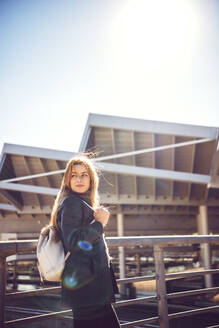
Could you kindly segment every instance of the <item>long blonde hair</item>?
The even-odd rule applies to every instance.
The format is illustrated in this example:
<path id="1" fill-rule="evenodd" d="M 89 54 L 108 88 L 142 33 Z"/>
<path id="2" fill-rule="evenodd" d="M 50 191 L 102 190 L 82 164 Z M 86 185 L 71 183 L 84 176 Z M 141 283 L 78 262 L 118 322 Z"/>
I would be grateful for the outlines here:
<path id="1" fill-rule="evenodd" d="M 88 191 L 84 196 L 87 200 L 91 202 L 91 205 L 94 209 L 99 206 L 99 196 L 98 192 L 99 178 L 95 167 L 92 160 L 88 158 L 88 154 L 78 154 L 69 160 L 66 166 L 60 189 L 55 200 L 51 214 L 51 217 L 49 225 L 57 226 L 57 222 L 56 217 L 59 206 L 64 198 L 69 194 L 70 194 L 71 190 L 70 182 L 72 174 L 72 169 L 74 165 L 84 165 L 88 171 L 90 178 L 90 187 Z"/>

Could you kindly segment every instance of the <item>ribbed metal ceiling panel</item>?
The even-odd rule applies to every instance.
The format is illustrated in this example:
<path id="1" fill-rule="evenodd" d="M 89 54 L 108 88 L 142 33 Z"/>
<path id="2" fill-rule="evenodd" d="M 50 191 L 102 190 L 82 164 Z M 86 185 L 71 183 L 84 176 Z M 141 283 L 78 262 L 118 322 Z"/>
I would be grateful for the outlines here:
<path id="1" fill-rule="evenodd" d="M 27 176 L 30 174 L 26 164 L 24 156 L 15 155 L 11 155 L 12 165 L 13 165 L 16 176 L 16 177 L 20 177 Z M 26 205 L 32 204 L 34 206 L 40 206 L 39 201 L 39 199 L 37 195 L 33 193 L 22 193 L 21 195 L 23 200 L 23 204 Z M 26 185 L 33 184 L 33 182 L 31 178 L 30 180 L 26 180 L 22 181 L 22 184 L 28 184 Z"/>
<path id="2" fill-rule="evenodd" d="M 44 172 L 49 172 L 59 170 L 61 169 L 57 162 L 57 161 L 50 159 L 41 159 L 41 162 L 43 166 L 44 170 Z M 54 174 L 56 175 L 51 175 L 47 177 L 49 182 L 49 185 L 53 188 L 59 188 L 61 184 L 63 174 Z"/>
<path id="3" fill-rule="evenodd" d="M 101 128 L 95 128 L 94 131 L 94 145 L 95 145 L 98 152 L 100 152 L 99 156 L 105 156 L 111 154 L 113 154 L 112 137 L 112 133 L 111 129 Z"/>
<path id="4" fill-rule="evenodd" d="M 111 194 L 117 195 L 116 184 L 116 175 L 112 173 L 112 174 L 104 172 L 101 172 L 99 176 L 100 178 L 99 190 L 101 194 L 106 194 L 113 195 Z"/>
<path id="5" fill-rule="evenodd" d="M 205 174 L 209 174 L 212 162 L 212 158 L 214 150 L 215 145 L 215 141 L 196 145 L 196 152 L 194 164 L 194 173 Z"/>
<path id="6" fill-rule="evenodd" d="M 146 177 L 137 177 L 137 194 L 140 195 L 150 195 L 155 196 L 155 180 L 154 178 Z M 153 148 L 154 146 L 154 135 L 152 134 L 137 132 L 135 132 L 135 146 L 136 150 L 147 149 Z M 135 155 L 136 161 L 136 166 L 139 166 L 153 168 L 155 167 L 155 156 L 154 152 L 150 152 L 150 153 Z"/>
<path id="7" fill-rule="evenodd" d="M 166 149 L 168 150 L 163 150 L 155 152 L 155 168 L 160 169 L 169 170 L 173 170 L 174 168 L 174 149 Z M 156 196 L 172 196 L 173 192 L 173 182 L 171 181 L 167 181 L 159 179 L 156 179 Z M 155 146 L 157 147 L 172 144 L 176 143 L 175 142 L 175 140 L 173 136 L 163 135 L 155 135 Z"/>
<path id="8" fill-rule="evenodd" d="M 115 152 L 118 153 L 118 154 L 135 150 L 134 147 L 133 133 L 130 131 L 126 131 L 114 130 L 115 144 Z M 118 193 L 121 194 L 135 195 L 136 193 L 136 177 L 132 176 L 118 174 Z M 129 157 L 120 158 L 115 161 L 117 163 L 129 165 L 134 165 L 135 163 L 135 158 L 132 156 L 127 156 Z"/>

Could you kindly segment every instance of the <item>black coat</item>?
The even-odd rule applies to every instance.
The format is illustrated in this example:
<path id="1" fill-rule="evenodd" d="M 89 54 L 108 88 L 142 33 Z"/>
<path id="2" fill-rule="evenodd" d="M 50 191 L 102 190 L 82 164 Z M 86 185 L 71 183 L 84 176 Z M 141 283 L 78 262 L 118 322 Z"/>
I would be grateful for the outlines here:
<path id="1" fill-rule="evenodd" d="M 71 254 L 66 262 L 62 278 L 62 300 L 63 304 L 78 309 L 82 307 L 97 306 L 115 302 L 115 298 L 114 294 L 118 293 L 118 289 L 115 278 L 113 273 L 111 264 L 107 255 L 102 224 L 94 220 L 93 211 L 81 197 L 76 193 L 72 192 L 65 198 L 59 207 L 57 214 L 57 220 L 64 246 L 66 252 L 70 250 Z"/>

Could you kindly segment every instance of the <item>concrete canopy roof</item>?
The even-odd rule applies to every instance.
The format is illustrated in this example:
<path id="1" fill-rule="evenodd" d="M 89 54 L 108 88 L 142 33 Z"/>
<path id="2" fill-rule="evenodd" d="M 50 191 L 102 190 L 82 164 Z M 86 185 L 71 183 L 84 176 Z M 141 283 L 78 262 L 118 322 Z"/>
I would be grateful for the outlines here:
<path id="1" fill-rule="evenodd" d="M 39 208 L 48 207 L 49 212 L 50 212 L 56 195 L 60 186 L 66 163 L 75 153 L 42 148 L 25 146 L 5 143 L 3 148 L 0 160 L 0 209 L 5 210 L 15 210 L 19 212 L 23 212 L 23 208 L 28 206 L 34 208 Z"/>
<path id="2" fill-rule="evenodd" d="M 79 151 L 93 150 L 99 152 L 95 164 L 103 170 L 100 176 L 100 193 L 102 203 L 119 206 L 126 214 L 143 213 L 167 213 L 171 212 L 178 213 L 196 213 L 198 205 L 205 204 L 215 209 L 219 206 L 219 161 L 218 142 L 219 128 L 161 122 L 95 114 L 89 114 L 86 127 L 83 135 Z M 12 212 L 18 216 L 24 214 L 29 214 L 33 216 L 37 214 L 44 214 L 48 220 L 60 184 L 67 161 L 73 156 L 74 152 L 69 152 L 10 144 L 4 144 L 0 160 L 0 215 L 3 217 Z"/>
<path id="3" fill-rule="evenodd" d="M 94 114 L 90 113 L 80 147 L 80 151 L 96 149 L 100 152 L 97 162 L 103 170 L 105 178 L 113 184 L 113 188 L 107 187 L 107 183 L 102 178 L 101 192 L 109 198 L 114 197 L 114 203 L 126 203 L 125 199 L 139 203 L 155 204 L 162 203 L 177 204 L 183 203 L 192 204 L 219 203 L 219 197 L 219 162 L 218 141 L 219 129 L 214 127 L 207 127 L 152 121 Z"/>

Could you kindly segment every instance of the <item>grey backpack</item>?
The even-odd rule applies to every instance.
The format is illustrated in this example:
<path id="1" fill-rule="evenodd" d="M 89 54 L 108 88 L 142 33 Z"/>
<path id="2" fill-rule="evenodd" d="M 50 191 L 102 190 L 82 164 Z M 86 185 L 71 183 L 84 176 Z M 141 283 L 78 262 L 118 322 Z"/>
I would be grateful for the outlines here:
<path id="1" fill-rule="evenodd" d="M 55 226 L 49 226 L 42 231 L 44 232 L 41 232 L 38 240 L 37 249 L 38 269 L 40 274 L 41 280 L 45 280 L 49 281 L 60 282 L 62 273 L 65 265 L 65 262 L 71 253 L 69 252 L 65 255 L 63 244 L 59 234 L 59 232 Z"/>

